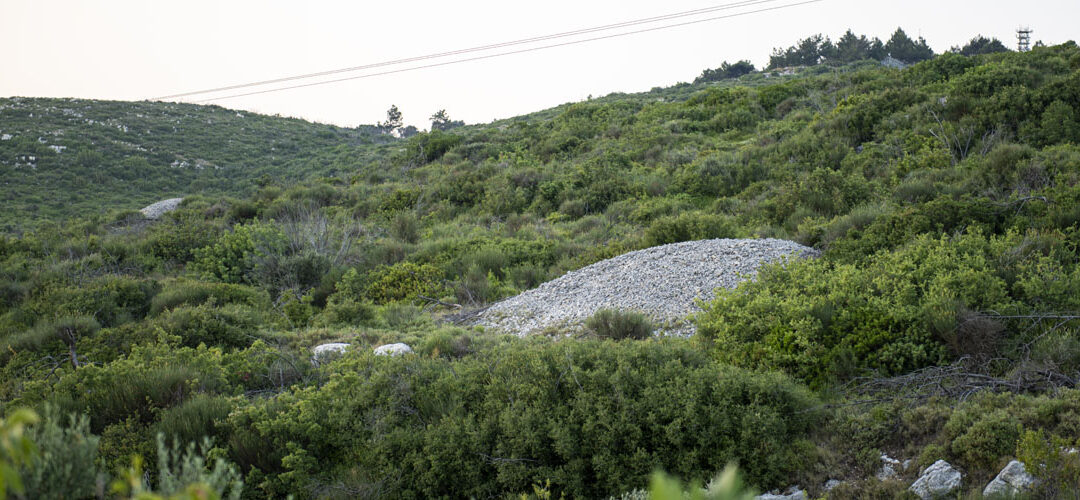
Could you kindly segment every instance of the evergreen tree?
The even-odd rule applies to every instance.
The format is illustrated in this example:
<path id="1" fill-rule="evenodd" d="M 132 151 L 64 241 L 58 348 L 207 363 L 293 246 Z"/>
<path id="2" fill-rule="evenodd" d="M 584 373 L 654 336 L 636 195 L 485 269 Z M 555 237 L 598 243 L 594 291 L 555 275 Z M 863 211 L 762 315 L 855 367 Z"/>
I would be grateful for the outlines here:
<path id="1" fill-rule="evenodd" d="M 912 40 L 900 27 L 894 33 L 890 39 L 885 45 L 886 52 L 894 58 L 910 64 L 930 59 L 934 55 L 933 51 L 928 45 L 924 38 L 920 37 L 916 40 Z"/>
<path id="2" fill-rule="evenodd" d="M 987 38 L 980 35 L 970 40 L 963 48 L 954 47 L 951 51 L 966 56 L 970 56 L 1002 52 L 1008 52 L 1009 50 L 1001 41 L 995 38 Z"/>

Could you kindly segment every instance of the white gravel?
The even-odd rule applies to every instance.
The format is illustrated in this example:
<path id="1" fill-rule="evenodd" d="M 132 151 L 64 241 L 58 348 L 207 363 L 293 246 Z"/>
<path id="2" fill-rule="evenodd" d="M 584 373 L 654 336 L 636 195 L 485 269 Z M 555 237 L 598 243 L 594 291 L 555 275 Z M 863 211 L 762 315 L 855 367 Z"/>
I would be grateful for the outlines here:
<path id="1" fill-rule="evenodd" d="M 812 257 L 818 254 L 814 249 L 789 241 L 774 239 L 717 239 L 676 243 L 635 251 L 573 271 L 533 289 L 495 304 L 479 315 L 477 325 L 521 336 L 551 330 L 564 331 L 578 327 L 597 310 L 607 308 L 639 311 L 649 316 L 663 334 L 690 335 L 694 330 L 687 316 L 700 310 L 695 303 L 696 299 L 713 300 L 716 288 L 735 288 L 740 282 L 753 278 L 761 265 L 791 257 Z"/>
<path id="2" fill-rule="evenodd" d="M 167 213 L 176 210 L 181 202 L 183 201 L 183 198 L 173 198 L 160 201 L 147 206 L 141 209 L 140 212 L 148 219 L 155 220 Z"/>

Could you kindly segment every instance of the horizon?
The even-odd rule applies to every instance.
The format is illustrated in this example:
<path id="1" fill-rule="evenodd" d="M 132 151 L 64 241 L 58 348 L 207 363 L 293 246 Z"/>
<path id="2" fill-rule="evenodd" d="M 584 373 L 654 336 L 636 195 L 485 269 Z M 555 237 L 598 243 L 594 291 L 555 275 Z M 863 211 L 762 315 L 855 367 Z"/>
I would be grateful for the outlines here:
<path id="1" fill-rule="evenodd" d="M 218 6 L 215 17 L 202 14 L 210 4 L 197 3 L 183 10 L 125 0 L 89 7 L 73 0 L 36 2 L 16 0 L 0 8 L 0 43 L 21 48 L 11 54 L 13 69 L 0 76 L 0 97 L 46 97 L 138 101 L 158 96 L 442 52 L 725 4 L 699 1 L 680 2 L 661 8 L 647 2 L 579 4 L 560 1 L 545 8 L 503 5 L 486 0 L 451 6 L 423 1 L 408 13 L 387 5 L 359 7 L 331 1 L 298 11 L 283 2 L 247 2 Z M 381 121 L 392 104 L 401 109 L 405 124 L 428 129 L 430 115 L 444 108 L 451 118 L 477 125 L 614 93 L 635 93 L 691 81 L 704 70 L 747 58 L 760 70 L 767 65 L 771 51 L 820 32 L 834 41 L 846 30 L 886 40 L 898 26 L 914 39 L 922 36 L 938 54 L 980 35 L 1000 40 L 1014 50 L 1016 26 L 1029 24 L 1034 30 L 1033 40 L 1055 45 L 1073 38 L 1068 21 L 1080 15 L 1080 6 L 1068 1 L 1043 2 L 1037 12 L 1006 2 L 892 2 L 869 9 L 853 0 L 824 0 L 815 3 L 670 29 L 447 66 L 211 102 L 225 108 L 352 128 Z M 42 32 L 61 32 L 63 36 L 39 37 Z M 175 37 L 172 33 L 190 33 L 197 36 Z M 917 14 L 928 9 L 938 15 Z M 730 13 L 755 9 L 749 6 Z"/>

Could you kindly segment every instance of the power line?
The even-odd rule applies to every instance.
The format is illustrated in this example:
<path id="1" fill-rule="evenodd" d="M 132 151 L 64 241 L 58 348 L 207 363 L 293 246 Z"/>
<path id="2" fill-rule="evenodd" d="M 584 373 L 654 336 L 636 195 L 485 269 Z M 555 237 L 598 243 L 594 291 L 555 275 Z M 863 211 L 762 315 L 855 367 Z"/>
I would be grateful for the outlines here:
<path id="1" fill-rule="evenodd" d="M 445 57 L 555 39 L 592 33 L 697 15 L 779 1 L 780 0 L 744 0 L 738 2 L 656 16 L 593 27 L 474 47 L 380 62 L 370 64 L 265 80 L 181 93 L 151 98 L 150 100 L 163 100 L 271 84 L 376 68 Z"/>
<path id="2" fill-rule="evenodd" d="M 194 101 L 194 103 L 202 103 L 301 88 L 353 80 L 368 78 L 456 64 L 530 52 L 620 37 L 719 20 L 726 19 L 809 4 L 818 3 L 826 0 L 804 0 L 804 1 L 778 6 L 684 22 L 649 28 L 541 46 L 455 60 L 381 72 L 276 88 L 242 93 L 210 98 Z M 760 0 L 756 3 L 764 3 Z"/>
<path id="3" fill-rule="evenodd" d="M 218 87 L 201 91 L 196 91 L 150 98 L 150 100 L 160 100 L 241 89 L 250 86 L 256 86 L 333 75 L 338 73 L 356 71 L 416 62 L 423 60 L 504 48 L 504 46 L 510 46 L 581 35 L 588 33 L 663 21 L 670 19 L 731 9 L 762 3 L 774 2 L 780 0 L 744 0 L 737 2 L 713 6 L 707 8 L 649 17 L 613 24 L 560 32 L 542 36 L 477 46 L 472 48 L 389 60 L 382 62 L 347 68 L 333 69 L 300 75 Z"/>

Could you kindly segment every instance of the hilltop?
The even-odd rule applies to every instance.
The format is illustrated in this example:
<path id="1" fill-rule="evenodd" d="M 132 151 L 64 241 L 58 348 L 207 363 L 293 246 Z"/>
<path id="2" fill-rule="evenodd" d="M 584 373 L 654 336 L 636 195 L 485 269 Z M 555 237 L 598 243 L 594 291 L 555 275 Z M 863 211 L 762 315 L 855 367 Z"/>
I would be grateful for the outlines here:
<path id="1" fill-rule="evenodd" d="M 349 129 L 210 106 L 148 102 L 129 102 L 15 97 L 0 99 L 0 172 L 5 196 L 0 204 L 0 230 L 31 228 L 43 221 L 100 214 L 108 208 L 133 210 L 162 198 L 198 193 L 240 196 L 251 194 L 261 179 L 273 178 L 285 182 L 339 175 L 363 161 L 373 161 L 373 151 L 388 139 L 368 127 Z M 347 165 L 334 160 L 341 157 L 349 158 Z"/>

